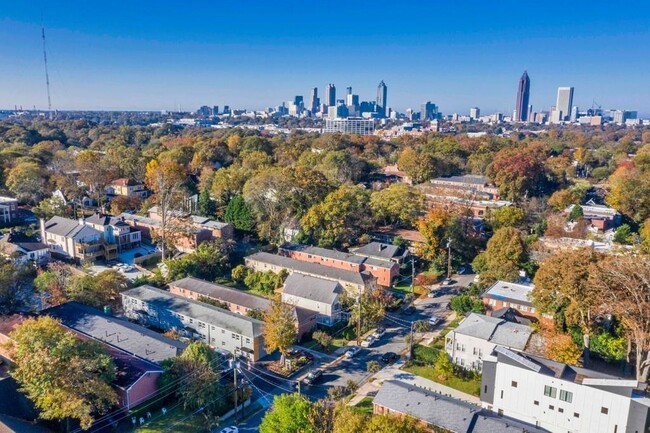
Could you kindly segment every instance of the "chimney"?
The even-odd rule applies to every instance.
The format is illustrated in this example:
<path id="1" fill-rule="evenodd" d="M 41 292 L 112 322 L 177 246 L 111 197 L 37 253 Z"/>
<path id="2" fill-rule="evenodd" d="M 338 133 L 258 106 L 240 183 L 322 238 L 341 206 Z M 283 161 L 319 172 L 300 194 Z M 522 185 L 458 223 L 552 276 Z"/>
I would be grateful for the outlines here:
<path id="1" fill-rule="evenodd" d="M 379 246 L 379 251 L 381 251 L 387 247 L 384 244 L 380 243 Z"/>

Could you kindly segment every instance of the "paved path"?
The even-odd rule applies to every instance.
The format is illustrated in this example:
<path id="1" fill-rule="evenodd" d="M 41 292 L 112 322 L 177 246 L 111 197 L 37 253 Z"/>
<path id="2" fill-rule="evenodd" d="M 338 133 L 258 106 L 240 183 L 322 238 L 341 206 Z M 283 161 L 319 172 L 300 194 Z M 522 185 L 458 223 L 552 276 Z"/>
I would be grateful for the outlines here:
<path id="1" fill-rule="evenodd" d="M 480 398 L 465 393 L 430 380 L 399 369 L 404 365 L 401 361 L 376 373 L 372 382 L 367 382 L 359 388 L 355 397 L 350 400 L 349 405 L 354 406 L 367 396 L 374 396 L 385 380 L 397 380 L 448 396 L 460 400 L 479 405 L 481 404 Z"/>

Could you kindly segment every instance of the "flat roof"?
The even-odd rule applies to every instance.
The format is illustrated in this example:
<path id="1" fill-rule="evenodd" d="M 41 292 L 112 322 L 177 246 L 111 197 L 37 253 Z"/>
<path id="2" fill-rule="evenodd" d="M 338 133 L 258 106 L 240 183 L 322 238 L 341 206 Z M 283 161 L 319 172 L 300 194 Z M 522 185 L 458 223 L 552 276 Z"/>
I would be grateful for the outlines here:
<path id="1" fill-rule="evenodd" d="M 460 323 L 452 332 L 477 338 L 497 344 L 520 350 L 525 348 L 532 333 L 532 329 L 528 326 L 520 324 L 508 322 L 504 320 L 476 313 L 472 313 L 464 319 Z"/>
<path id="2" fill-rule="evenodd" d="M 523 305 L 532 305 L 531 298 L 531 293 L 534 288 L 534 285 L 530 285 L 506 282 L 504 281 L 498 281 L 484 292 L 483 297 L 495 299 L 508 300 L 516 301 Z"/>
<path id="3" fill-rule="evenodd" d="M 122 292 L 122 296 L 127 296 L 155 305 L 158 309 L 174 312 L 236 333 L 247 337 L 254 338 L 262 335 L 262 330 L 263 322 L 246 316 L 241 315 L 207 304 L 172 294 L 166 291 L 148 285 L 144 285 Z"/>

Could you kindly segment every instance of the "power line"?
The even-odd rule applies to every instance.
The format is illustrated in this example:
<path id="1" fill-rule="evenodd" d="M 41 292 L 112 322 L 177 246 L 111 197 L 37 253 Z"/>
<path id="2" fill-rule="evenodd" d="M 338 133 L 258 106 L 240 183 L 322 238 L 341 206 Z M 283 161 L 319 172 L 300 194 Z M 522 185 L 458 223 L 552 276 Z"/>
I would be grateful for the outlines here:
<path id="1" fill-rule="evenodd" d="M 48 69 L 48 65 L 46 51 L 46 43 L 44 27 L 43 25 L 42 29 L 42 33 L 43 51 L 45 71 L 46 81 L 47 92 L 48 104 L 48 108 L 50 120 L 52 120 L 53 117 L 51 104 L 50 87 L 49 74 Z"/>

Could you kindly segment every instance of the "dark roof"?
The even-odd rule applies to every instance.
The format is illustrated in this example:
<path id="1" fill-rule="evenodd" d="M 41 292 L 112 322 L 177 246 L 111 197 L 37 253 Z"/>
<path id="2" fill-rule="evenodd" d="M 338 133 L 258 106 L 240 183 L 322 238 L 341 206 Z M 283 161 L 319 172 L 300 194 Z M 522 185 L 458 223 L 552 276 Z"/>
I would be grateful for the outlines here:
<path id="1" fill-rule="evenodd" d="M 152 362 L 159 363 L 167 359 L 180 355 L 187 345 L 183 343 L 169 338 L 142 326 L 111 316 L 104 314 L 99 310 L 74 302 L 69 302 L 46 310 L 43 313 L 60 320 L 62 324 L 80 333 L 98 340 L 121 350 Z"/>
<path id="2" fill-rule="evenodd" d="M 291 251 L 295 251 L 336 260 L 356 264 L 360 264 L 364 261 L 364 257 L 359 256 L 349 253 L 318 247 L 306 245 L 286 244 L 281 247 L 282 250 Z"/>
<path id="3" fill-rule="evenodd" d="M 357 255 L 385 260 L 401 259 L 407 254 L 406 250 L 398 246 L 379 242 L 372 242 L 361 247 L 354 249 L 353 253 Z"/>
<path id="4" fill-rule="evenodd" d="M 246 259 L 270 264 L 300 273 L 362 286 L 364 286 L 366 280 L 373 277 L 365 272 L 358 272 L 339 269 L 314 263 L 304 262 L 291 258 L 264 252 L 260 252 L 249 256 Z"/>
<path id="5" fill-rule="evenodd" d="M 144 285 L 122 292 L 122 295 L 134 298 L 155 306 L 161 310 L 178 313 L 220 328 L 228 330 L 251 338 L 255 338 L 262 335 L 262 330 L 263 322 L 246 316 L 241 315 L 204 303 L 172 294 L 166 291 L 148 285 Z"/>
<path id="6" fill-rule="evenodd" d="M 283 294 L 291 295 L 321 303 L 330 304 L 334 303 L 339 295 L 342 291 L 342 287 L 338 282 L 301 274 L 295 273 L 287 277 L 284 283 Z"/>
<path id="7" fill-rule="evenodd" d="M 57 216 L 54 216 L 44 224 L 45 231 L 57 235 L 69 238 L 74 238 L 92 235 L 101 236 L 101 233 L 92 227 L 81 224 L 78 221 Z"/>
<path id="8" fill-rule="evenodd" d="M 450 182 L 462 184 L 467 184 L 479 186 L 486 185 L 489 183 L 489 179 L 485 176 L 479 175 L 462 175 L 458 176 L 440 177 L 432 180 L 431 183 L 442 182 Z"/>
<path id="9" fill-rule="evenodd" d="M 536 321 L 529 317 L 524 316 L 516 309 L 509 307 L 505 307 L 491 312 L 491 317 L 502 319 L 507 321 L 524 325 L 530 325 Z"/>
<path id="10" fill-rule="evenodd" d="M 534 433 L 548 431 L 507 417 L 498 417 L 484 410 L 479 406 L 449 397 L 403 382 L 395 380 L 386 380 L 374 398 L 373 403 L 398 413 L 405 414 L 423 421 L 431 425 L 437 426 L 455 433 L 498 433 L 505 432 L 520 433 L 527 432 Z"/>
<path id="11" fill-rule="evenodd" d="M 116 369 L 116 377 L 112 384 L 120 388 L 124 389 L 128 388 L 144 376 L 149 373 L 155 372 L 162 373 L 161 367 L 151 362 L 132 355 L 109 345 L 104 345 L 104 347 L 113 359 Z"/>
<path id="12" fill-rule="evenodd" d="M 14 418 L 4 414 L 0 414 L 0 433 L 51 433 L 51 431 L 43 427 L 38 424 L 32 423 L 16 418 Z"/>
<path id="13" fill-rule="evenodd" d="M 246 293 L 240 290 L 192 277 L 187 277 L 170 283 L 168 285 L 192 291 L 204 296 L 252 309 L 257 309 L 264 311 L 268 309 L 270 305 L 270 301 L 268 299 Z"/>
<path id="14" fill-rule="evenodd" d="M 0 241 L 4 246 L 0 249 L 7 254 L 12 253 L 20 249 L 28 252 L 37 250 L 48 249 L 48 245 L 38 241 L 35 237 L 26 235 L 25 233 L 17 231 L 12 231 L 3 237 Z"/>

